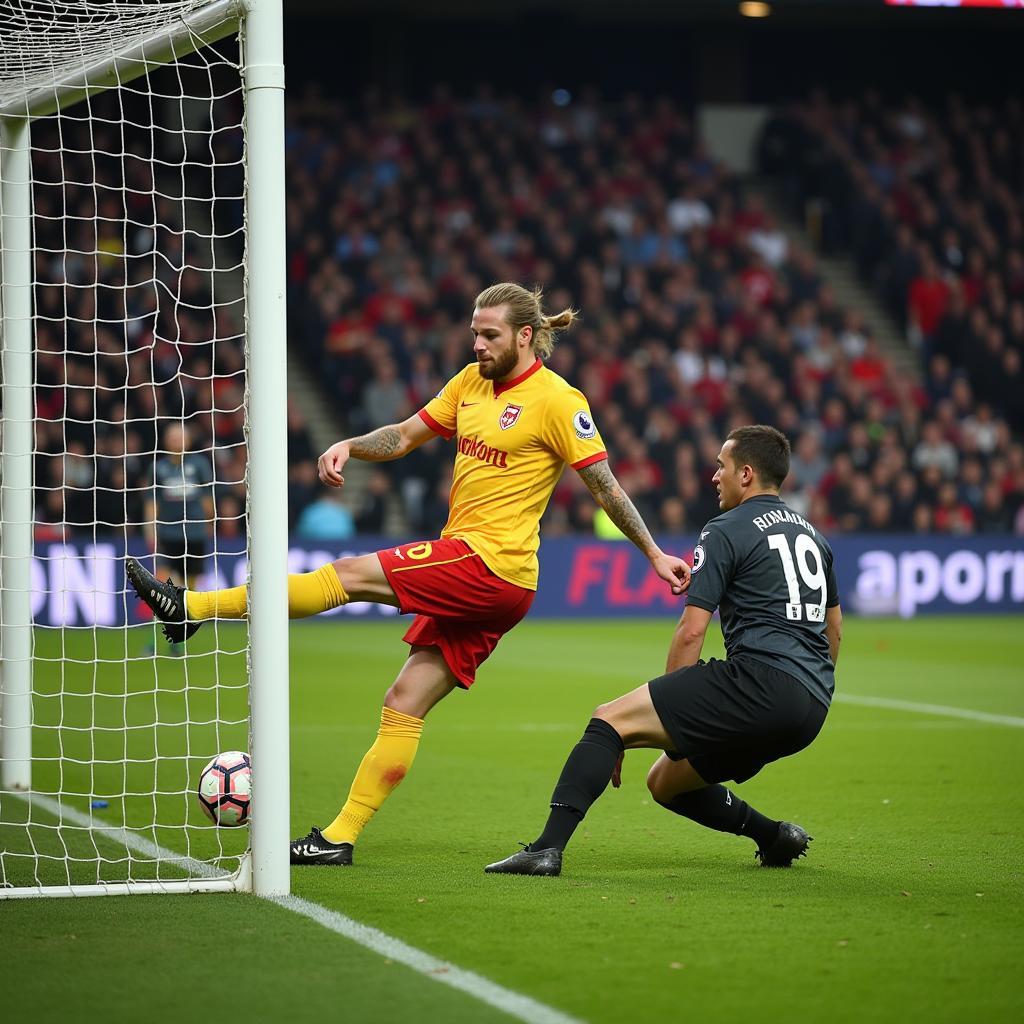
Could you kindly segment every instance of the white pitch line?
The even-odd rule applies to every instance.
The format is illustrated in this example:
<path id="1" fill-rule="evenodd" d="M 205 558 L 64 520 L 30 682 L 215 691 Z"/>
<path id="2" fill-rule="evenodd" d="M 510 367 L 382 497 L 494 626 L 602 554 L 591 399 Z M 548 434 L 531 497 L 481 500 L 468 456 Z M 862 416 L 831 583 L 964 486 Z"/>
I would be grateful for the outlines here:
<path id="1" fill-rule="evenodd" d="M 270 898 L 270 902 L 310 920 L 388 959 L 398 962 L 435 981 L 449 986 L 528 1024 L 580 1024 L 579 1020 L 526 996 L 505 988 L 478 974 L 452 965 L 383 932 L 317 904 L 292 895 Z M 222 877 L 229 873 L 204 862 L 174 853 L 131 831 L 113 826 L 98 825 L 96 819 L 43 794 L 33 794 L 30 799 L 61 820 L 67 820 L 81 826 L 99 830 L 104 837 L 157 859 L 161 859 L 201 877 Z M 834 698 L 837 702 L 970 720 L 1024 729 L 1024 718 L 955 707 L 886 698 L 839 693 Z"/>
<path id="2" fill-rule="evenodd" d="M 432 980 L 460 991 L 526 1024 L 581 1024 L 581 1021 L 531 998 L 501 986 L 480 975 L 439 959 L 375 928 L 363 924 L 342 914 L 296 896 L 268 897 L 269 902 L 302 916 L 388 959 L 402 964 Z M 130 830 L 110 825 L 46 795 L 34 794 L 13 794 L 41 807 L 58 819 L 98 831 L 102 837 L 158 860 L 173 864 L 191 874 L 208 878 L 228 876 L 228 872 L 207 863 L 175 853 Z"/>
<path id="3" fill-rule="evenodd" d="M 880 697 L 852 695 L 840 692 L 835 694 L 834 700 L 838 702 L 939 716 L 949 717 L 1019 728 L 1024 728 L 1024 717 L 997 714 L 970 709 Z"/>
<path id="4" fill-rule="evenodd" d="M 184 871 L 189 877 L 219 878 L 228 877 L 231 873 L 208 863 L 166 849 L 132 830 L 106 824 L 101 820 L 65 804 L 45 794 L 37 793 L 10 793 L 33 805 L 38 805 L 58 819 L 60 823 L 67 822 L 98 832 L 105 838 L 119 845 L 123 845 L 154 860 L 165 862 Z"/>
<path id="5" fill-rule="evenodd" d="M 383 932 L 358 922 L 342 914 L 295 896 L 269 897 L 272 902 L 303 916 L 391 960 L 401 963 L 415 971 L 443 984 L 464 992 L 512 1017 L 530 1024 L 581 1024 L 578 1020 L 533 999 L 505 988 L 484 977 L 441 960 Z"/>

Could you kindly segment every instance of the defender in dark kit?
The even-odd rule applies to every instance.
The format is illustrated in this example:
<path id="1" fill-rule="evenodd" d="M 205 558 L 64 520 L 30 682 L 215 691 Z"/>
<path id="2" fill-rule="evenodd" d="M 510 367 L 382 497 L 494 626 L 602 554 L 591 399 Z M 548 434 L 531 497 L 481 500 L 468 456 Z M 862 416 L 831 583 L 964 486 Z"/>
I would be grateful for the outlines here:
<path id="1" fill-rule="evenodd" d="M 752 838 L 762 867 L 786 867 L 805 854 L 811 838 L 801 826 L 766 817 L 720 784 L 725 780 L 746 781 L 770 762 L 797 752 L 812 742 L 824 723 L 832 697 L 842 624 L 831 547 L 814 526 L 780 500 L 778 492 L 789 470 L 790 444 L 783 434 L 768 425 L 734 429 L 721 449 L 714 479 L 723 513 L 705 525 L 696 546 L 686 609 L 672 639 L 665 674 L 598 709 L 569 757 L 552 796 L 550 816 L 540 837 L 523 850 L 484 869 L 492 873 L 559 875 L 565 846 L 590 807 L 611 781 L 617 787 L 625 749 L 656 748 L 665 752 L 649 771 L 648 786 L 657 803 L 706 827 Z M 699 660 L 706 631 L 715 610 L 719 609 L 727 659 Z"/>

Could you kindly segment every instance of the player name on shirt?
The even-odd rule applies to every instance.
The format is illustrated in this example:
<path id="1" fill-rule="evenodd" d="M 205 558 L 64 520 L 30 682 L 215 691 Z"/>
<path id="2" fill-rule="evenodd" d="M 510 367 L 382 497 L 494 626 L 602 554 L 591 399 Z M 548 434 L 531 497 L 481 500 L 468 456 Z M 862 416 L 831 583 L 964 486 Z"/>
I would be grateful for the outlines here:
<path id="1" fill-rule="evenodd" d="M 817 533 L 814 526 L 797 513 L 786 508 L 777 510 L 771 510 L 762 515 L 753 517 L 752 523 L 762 532 L 779 523 L 791 523 L 802 527 L 813 534 Z"/>

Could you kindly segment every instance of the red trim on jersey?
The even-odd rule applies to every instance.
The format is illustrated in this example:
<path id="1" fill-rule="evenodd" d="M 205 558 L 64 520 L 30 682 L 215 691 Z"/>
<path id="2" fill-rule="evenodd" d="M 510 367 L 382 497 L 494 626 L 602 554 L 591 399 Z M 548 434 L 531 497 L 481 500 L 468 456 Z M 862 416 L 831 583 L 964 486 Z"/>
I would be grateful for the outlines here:
<path id="1" fill-rule="evenodd" d="M 600 452 L 592 455 L 572 464 L 572 468 L 577 471 L 587 467 L 600 461 L 607 460 L 608 456 L 607 452 Z"/>
<path id="2" fill-rule="evenodd" d="M 518 376 L 509 381 L 494 383 L 494 397 L 498 396 L 523 382 L 539 370 L 543 365 L 542 360 L 538 357 L 532 365 L 528 369 Z"/>
<path id="3" fill-rule="evenodd" d="M 436 421 L 425 409 L 420 409 L 418 415 L 423 421 L 431 429 L 446 440 L 450 440 L 455 435 L 455 431 L 448 430 Z"/>

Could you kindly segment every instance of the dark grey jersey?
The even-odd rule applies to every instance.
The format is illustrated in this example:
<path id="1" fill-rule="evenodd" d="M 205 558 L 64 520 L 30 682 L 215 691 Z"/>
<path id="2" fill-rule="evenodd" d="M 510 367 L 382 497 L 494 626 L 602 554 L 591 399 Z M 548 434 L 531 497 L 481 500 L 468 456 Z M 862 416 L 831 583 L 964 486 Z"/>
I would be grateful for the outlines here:
<path id="1" fill-rule="evenodd" d="M 209 459 L 200 453 L 184 453 L 180 461 L 166 456 L 159 459 L 155 464 L 157 533 L 163 538 L 184 538 L 197 541 L 207 539 L 212 527 L 205 504 L 206 500 L 212 497 L 213 475 Z"/>
<path id="2" fill-rule="evenodd" d="M 839 604 L 832 551 L 825 538 L 804 518 L 790 509 L 775 495 L 758 495 L 706 523 L 694 551 L 693 572 L 687 602 L 708 611 L 719 609 L 728 659 L 738 655 L 769 664 L 794 676 L 821 702 L 829 706 L 834 689 L 834 668 L 825 631 L 825 609 Z"/>

